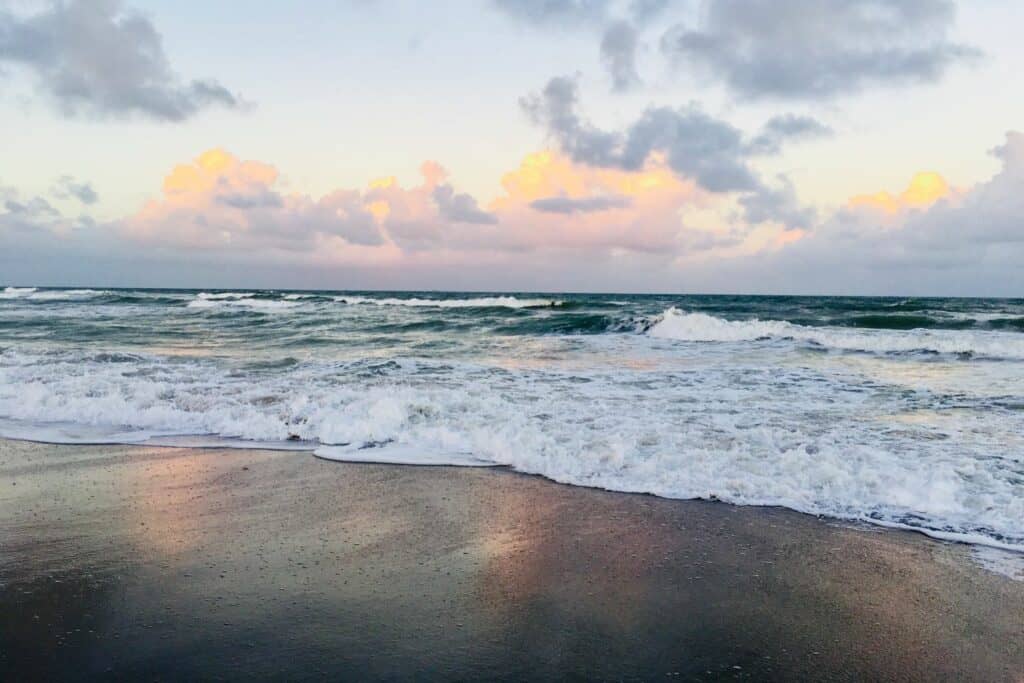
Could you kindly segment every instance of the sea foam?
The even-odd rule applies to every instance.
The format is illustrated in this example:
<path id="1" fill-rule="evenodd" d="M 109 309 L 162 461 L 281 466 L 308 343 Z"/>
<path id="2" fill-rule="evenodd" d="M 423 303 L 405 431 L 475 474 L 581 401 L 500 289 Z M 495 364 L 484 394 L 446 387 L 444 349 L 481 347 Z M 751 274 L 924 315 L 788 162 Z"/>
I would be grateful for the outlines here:
<path id="1" fill-rule="evenodd" d="M 37 288 L 33 287 L 19 287 L 7 286 L 0 294 L 0 298 L 7 299 L 15 299 L 25 297 L 37 291 Z"/>
<path id="2" fill-rule="evenodd" d="M 560 306 L 563 302 L 558 300 L 537 298 L 521 299 L 513 296 L 481 297 L 458 299 L 399 298 L 389 297 L 374 297 L 352 296 L 347 295 L 334 298 L 337 302 L 355 305 L 362 304 L 382 306 L 396 306 L 442 308 L 532 308 Z"/>
<path id="3" fill-rule="evenodd" d="M 670 307 L 646 330 L 650 337 L 695 342 L 744 342 L 772 339 L 786 339 L 809 343 L 827 349 L 884 353 L 926 352 L 950 354 L 966 354 L 997 358 L 1024 359 L 1024 337 L 1020 333 L 985 330 L 867 330 L 833 327 L 808 327 L 784 321 L 766 320 L 748 320 L 732 321 L 701 313 L 688 313 Z"/>
<path id="4" fill-rule="evenodd" d="M 912 410 L 925 398 L 883 386 L 869 387 L 807 368 L 738 366 L 728 370 L 711 366 L 681 373 L 641 372 L 600 368 L 570 372 L 527 368 L 501 371 L 471 363 L 412 361 L 385 364 L 304 362 L 267 375 L 241 374 L 212 360 L 174 360 L 141 354 L 111 362 L 83 354 L 43 355 L 7 349 L 0 356 L 0 433 L 15 438 L 87 443 L 108 442 L 198 446 L 275 447 L 313 451 L 325 458 L 366 462 L 468 466 L 501 465 L 566 483 L 679 498 L 706 498 L 746 505 L 778 505 L 809 513 L 916 529 L 935 536 L 1024 551 L 1024 428 L 1021 416 L 980 406 L 933 419 L 902 421 L 892 417 Z"/>

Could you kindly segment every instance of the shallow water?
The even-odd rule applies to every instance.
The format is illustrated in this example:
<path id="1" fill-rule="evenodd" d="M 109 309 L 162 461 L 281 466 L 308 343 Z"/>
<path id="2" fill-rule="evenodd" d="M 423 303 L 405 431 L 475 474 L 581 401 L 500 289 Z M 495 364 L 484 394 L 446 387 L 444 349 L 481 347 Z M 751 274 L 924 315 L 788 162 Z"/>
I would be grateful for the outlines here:
<path id="1" fill-rule="evenodd" d="M 1024 300 L 704 296 L 133 290 L 7 288 L 0 292 L 0 436 L 66 443 L 160 443 L 183 446 L 272 447 L 314 451 L 324 458 L 420 464 L 503 465 L 568 483 L 681 498 L 714 498 L 738 504 L 781 505 L 800 511 L 916 529 L 935 536 L 1024 551 Z"/>

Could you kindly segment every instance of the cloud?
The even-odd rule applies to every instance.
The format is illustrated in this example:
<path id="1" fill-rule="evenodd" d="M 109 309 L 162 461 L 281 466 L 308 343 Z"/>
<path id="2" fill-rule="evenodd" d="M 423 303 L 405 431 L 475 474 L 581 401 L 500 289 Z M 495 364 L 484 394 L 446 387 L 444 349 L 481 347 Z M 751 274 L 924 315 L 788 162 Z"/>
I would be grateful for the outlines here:
<path id="1" fill-rule="evenodd" d="M 447 171 L 432 160 L 421 165 L 422 183 L 410 188 L 402 187 L 394 176 L 371 181 L 365 189 L 338 188 L 318 198 L 282 189 L 277 168 L 267 163 L 243 160 L 220 148 L 201 153 L 193 162 L 176 166 L 165 178 L 161 197 L 147 202 L 138 212 L 113 224 L 116 232 L 129 241 L 182 250 L 208 250 L 257 255 L 265 251 L 295 255 L 315 253 L 370 257 L 374 254 L 392 257 L 404 250 L 414 251 L 437 248 L 448 240 L 463 246 L 485 241 L 474 232 L 498 224 L 498 216 L 481 208 L 473 196 L 457 191 L 447 180 Z"/>
<path id="2" fill-rule="evenodd" d="M 662 51 L 679 65 L 691 67 L 721 81 L 741 97 L 755 99 L 764 97 L 818 99 L 859 91 L 870 86 L 937 81 L 952 66 L 979 56 L 979 50 L 950 41 L 949 36 L 957 9 L 953 0 L 705 0 L 698 15 L 702 18 L 697 26 L 678 24 L 667 31 L 661 40 Z"/>
<path id="3" fill-rule="evenodd" d="M 729 225 L 699 226 L 690 222 L 687 212 L 704 210 L 716 205 L 716 199 L 691 180 L 678 177 L 669 167 L 663 155 L 652 155 L 639 170 L 629 171 L 613 168 L 596 168 L 576 163 L 561 153 L 546 151 L 528 155 L 517 169 L 506 174 L 501 181 L 505 193 L 491 202 L 490 208 L 500 216 L 502 231 L 488 236 L 492 244 L 504 249 L 563 253 L 565 258 L 635 254 L 662 264 L 726 246 L 734 246 L 743 238 Z"/>
<path id="4" fill-rule="evenodd" d="M 676 110 L 665 107 L 651 107 L 624 131 L 607 131 L 596 128 L 578 114 L 578 88 L 575 80 L 567 77 L 555 77 L 550 80 L 541 93 L 522 99 L 522 106 L 534 122 L 545 127 L 549 134 L 574 161 L 594 166 L 638 170 L 653 152 L 664 153 L 671 168 L 681 175 L 695 178 L 702 187 L 714 192 L 721 192 L 753 189 L 757 183 L 753 173 L 746 165 L 742 132 L 728 123 L 709 116 L 693 105 Z"/>
<path id="5" fill-rule="evenodd" d="M 1024 258 L 1024 137 L 1024 133 L 1013 131 L 1006 133 L 1005 142 L 990 152 L 1002 162 L 1001 170 L 991 179 L 963 193 L 951 190 L 943 182 L 940 187 L 912 185 L 902 198 L 908 207 L 904 210 L 906 221 L 900 236 L 908 243 L 923 249 L 952 251 L 963 260 L 997 249 L 1011 249 L 1017 258 Z M 927 206 L 924 210 L 914 210 L 922 205 Z"/>
<path id="6" fill-rule="evenodd" d="M 239 98 L 214 80 L 199 79 L 184 83 L 175 75 L 164 52 L 160 34 L 145 16 L 126 7 L 118 0 L 50 0 L 38 13 L 22 16 L 0 8 L 0 62 L 22 67 L 34 75 L 40 88 L 51 98 L 62 113 L 68 116 L 118 117 L 136 115 L 164 121 L 181 121 L 210 106 L 217 105 L 232 108 L 242 106 Z"/>
<path id="7" fill-rule="evenodd" d="M 584 254 L 592 260 L 630 255 L 661 264 L 689 255 L 741 245 L 745 232 L 734 225 L 691 225 L 686 212 L 713 209 L 719 201 L 691 180 L 677 177 L 662 154 L 652 154 L 639 169 L 594 168 L 576 163 L 555 151 L 529 154 L 517 169 L 503 175 L 500 192 L 487 204 L 453 187 L 444 168 L 431 160 L 420 166 L 421 182 L 405 187 L 394 176 L 373 180 L 363 189 L 339 188 L 318 199 L 281 190 L 277 168 L 263 162 L 244 161 L 223 150 L 213 149 L 174 169 L 165 177 L 161 196 L 146 203 L 137 213 L 104 227 L 124 243 L 188 254 L 220 254 L 225 258 L 283 263 L 314 263 L 364 267 L 381 264 L 439 268 L 498 261 L 514 267 L 517 254 L 533 254 L 536 259 L 572 258 Z"/>
<path id="8" fill-rule="evenodd" d="M 629 6 L 629 11 L 635 22 L 642 25 L 650 22 L 658 17 L 668 9 L 673 0 L 632 0 Z"/>
<path id="9" fill-rule="evenodd" d="M 78 182 L 71 176 L 65 175 L 60 177 L 55 184 L 51 192 L 57 199 L 75 199 L 84 204 L 90 205 L 95 204 L 98 200 L 98 195 L 89 182 Z"/>
<path id="10" fill-rule="evenodd" d="M 94 221 L 90 216 L 67 217 L 43 197 L 37 196 L 23 198 L 17 190 L 11 187 L 0 186 L 0 235 L 13 233 L 24 235 L 39 233 L 68 234 L 80 228 L 94 226 Z"/>
<path id="11" fill-rule="evenodd" d="M 951 188 L 937 173 L 918 173 L 901 193 L 859 195 L 822 218 L 798 201 L 792 182 L 785 176 L 759 180 L 754 190 L 725 193 L 712 191 L 674 168 L 666 150 L 652 151 L 637 169 L 581 164 L 557 150 L 532 153 L 502 178 L 500 191 L 486 203 L 458 190 L 437 162 L 423 163 L 418 181 L 406 186 L 393 177 L 376 180 L 359 189 L 338 188 L 318 198 L 284 190 L 276 167 L 215 149 L 170 170 L 159 194 L 134 214 L 107 224 L 66 216 L 43 197 L 23 196 L 10 188 L 0 189 L 0 251 L 63 255 L 51 262 L 65 263 L 76 252 L 85 260 L 161 258 L 185 264 L 213 263 L 250 264 L 304 272 L 306 267 L 364 274 L 383 285 L 381 273 L 401 274 L 408 285 L 522 286 L 526 283 L 584 287 L 598 287 L 613 272 L 615 286 L 665 288 L 681 282 L 696 287 L 754 291 L 1004 293 L 1024 284 L 1019 266 L 1024 250 L 1024 134 L 1011 132 L 993 152 L 1002 167 L 991 179 L 963 190 Z"/>
<path id="12" fill-rule="evenodd" d="M 540 212 L 562 214 L 567 215 L 577 213 L 588 213 L 627 208 L 632 206 L 632 199 L 628 197 L 619 195 L 597 196 L 581 198 L 574 198 L 563 196 L 541 198 L 530 202 L 530 207 Z"/>
<path id="13" fill-rule="evenodd" d="M 614 91 L 623 92 L 635 87 L 641 82 L 636 67 L 637 33 L 635 29 L 630 23 L 624 21 L 615 21 L 607 26 L 603 35 L 600 46 L 601 59 L 612 78 Z"/>
<path id="14" fill-rule="evenodd" d="M 134 214 L 107 224 L 66 216 L 46 199 L 0 187 L 0 261 L 9 280 L 195 286 L 196 273 L 224 285 L 406 287 L 700 290 L 767 292 L 913 294 L 1018 294 L 1024 286 L 1024 134 L 1011 131 L 993 152 L 1001 167 L 993 177 L 966 189 L 952 188 L 935 172 L 917 174 L 903 191 L 860 195 L 820 218 L 798 203 L 792 183 L 784 176 L 760 181 L 756 190 L 738 193 L 714 193 L 673 168 L 665 151 L 650 152 L 640 168 L 599 167 L 576 162 L 557 150 L 532 153 L 502 178 L 500 191 L 488 202 L 459 192 L 437 162 L 422 164 L 421 179 L 408 186 L 386 177 L 359 189 L 338 188 L 319 198 L 283 190 L 276 167 L 213 149 L 167 174 L 160 194 Z M 464 221 L 480 212 L 495 220 Z"/>
<path id="15" fill-rule="evenodd" d="M 450 184 L 443 182 L 447 177 L 447 173 L 437 162 L 427 162 L 420 168 L 427 186 L 433 188 L 431 194 L 441 219 L 455 223 L 463 223 L 481 225 L 492 225 L 498 222 L 497 216 L 479 208 L 477 200 L 469 194 L 456 192 Z"/>
<path id="16" fill-rule="evenodd" d="M 339 190 L 316 199 L 298 193 L 284 194 L 278 187 L 278 172 L 273 166 L 255 161 L 243 161 L 220 148 L 202 153 L 194 162 L 176 166 L 163 182 L 163 198 L 149 201 L 138 213 L 119 222 L 118 230 L 129 239 L 157 244 L 213 249 L 253 250 L 267 247 L 291 251 L 307 250 L 320 241 L 334 239 L 352 245 L 378 245 L 383 240 L 374 217 L 358 192 Z"/>
<path id="17" fill-rule="evenodd" d="M 494 224 L 499 221 L 494 215 L 480 209 L 475 198 L 465 193 L 456 193 L 450 185 L 441 185 L 434 189 L 433 196 L 441 216 L 445 219 L 456 223 L 483 224 Z"/>
<path id="18" fill-rule="evenodd" d="M 790 230 L 813 227 L 817 219 L 817 213 L 813 208 L 802 205 L 796 196 L 795 189 L 790 179 L 784 175 L 778 177 L 778 187 L 761 186 L 755 191 L 740 197 L 738 201 L 744 212 L 744 220 L 754 224 L 773 222 L 780 223 Z"/>
<path id="19" fill-rule="evenodd" d="M 601 34 L 599 53 L 600 59 L 612 80 L 613 92 L 625 92 L 634 88 L 641 83 L 636 64 L 636 56 L 639 44 L 638 26 L 642 27 L 660 14 L 667 5 L 666 0 L 634 0 L 626 7 L 621 8 L 609 0 L 494 0 L 494 4 L 510 15 L 531 25 L 542 28 L 599 30 Z"/>
<path id="20" fill-rule="evenodd" d="M 610 8 L 610 0 L 493 0 L 493 4 L 511 16 L 534 25 L 574 26 L 580 23 L 602 22 L 607 16 Z"/>
<path id="21" fill-rule="evenodd" d="M 901 194 L 893 195 L 886 191 L 881 191 L 874 194 L 860 195 L 851 198 L 849 205 L 855 208 L 868 208 L 891 214 L 898 214 L 910 209 L 919 209 L 929 206 L 939 200 L 949 196 L 954 192 L 943 177 L 935 172 L 920 172 L 912 178 L 907 188 Z"/>
<path id="22" fill-rule="evenodd" d="M 521 106 L 533 122 L 544 127 L 562 151 L 575 162 L 597 167 L 637 171 L 654 155 L 661 155 L 671 170 L 681 177 L 693 179 L 702 189 L 712 193 L 737 193 L 742 195 L 741 203 L 751 223 L 775 221 L 791 227 L 804 226 L 814 213 L 799 206 L 791 184 L 785 181 L 779 189 L 768 186 L 748 163 L 752 157 L 779 153 L 785 143 L 822 137 L 830 134 L 831 130 L 813 118 L 793 115 L 777 116 L 768 121 L 757 136 L 748 141 L 742 131 L 725 121 L 710 116 L 694 105 L 676 109 L 650 106 L 638 119 L 621 131 L 609 131 L 597 128 L 579 114 L 578 85 L 572 77 L 557 77 L 550 80 L 542 91 L 521 100 Z"/>
<path id="23" fill-rule="evenodd" d="M 811 117 L 788 114 L 773 117 L 764 124 L 759 134 L 748 143 L 747 148 L 751 154 L 758 154 L 771 155 L 779 153 L 785 143 L 806 140 L 810 140 L 829 137 L 833 135 L 832 129 Z"/>
<path id="24" fill-rule="evenodd" d="M 882 194 L 857 196 L 806 235 L 770 256 L 756 255 L 733 263 L 737 271 L 745 268 L 749 276 L 763 278 L 763 285 L 776 290 L 861 293 L 914 293 L 938 295 L 998 294 L 1015 296 L 1024 286 L 1024 272 L 1020 267 L 1024 256 L 1024 133 L 1010 132 L 993 153 L 1003 164 L 992 178 L 963 191 L 952 188 L 935 172 L 917 174 L 906 190 L 898 195 Z"/>

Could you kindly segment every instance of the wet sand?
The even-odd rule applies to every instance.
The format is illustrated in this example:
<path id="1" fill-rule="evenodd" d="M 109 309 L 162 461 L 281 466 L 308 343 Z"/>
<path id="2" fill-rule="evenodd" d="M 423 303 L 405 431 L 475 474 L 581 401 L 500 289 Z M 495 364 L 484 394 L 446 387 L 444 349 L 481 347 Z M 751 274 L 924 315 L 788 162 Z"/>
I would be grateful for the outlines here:
<path id="1" fill-rule="evenodd" d="M 360 465 L 322 461 L 304 453 L 128 447 L 70 447 L 0 441 L 0 680 L 160 679 L 505 680 L 570 678 L 628 680 L 1024 680 L 1024 584 L 983 570 L 970 560 L 971 549 L 910 533 L 856 528 L 779 509 L 735 507 L 712 502 L 677 501 L 569 487 L 502 470 Z"/>

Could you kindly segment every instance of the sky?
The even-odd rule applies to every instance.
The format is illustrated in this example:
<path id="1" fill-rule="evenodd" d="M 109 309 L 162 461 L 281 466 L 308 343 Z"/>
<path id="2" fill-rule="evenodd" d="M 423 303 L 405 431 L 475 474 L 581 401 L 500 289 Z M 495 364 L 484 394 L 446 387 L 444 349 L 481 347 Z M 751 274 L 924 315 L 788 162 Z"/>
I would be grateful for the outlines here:
<path id="1" fill-rule="evenodd" d="M 1020 2 L 1005 0 L 479 0 L 420 2 L 400 0 L 216 3 L 193 0 L 0 0 L 0 285 L 293 288 L 1024 296 L 1024 97 L 1017 82 L 1024 63 Z"/>

